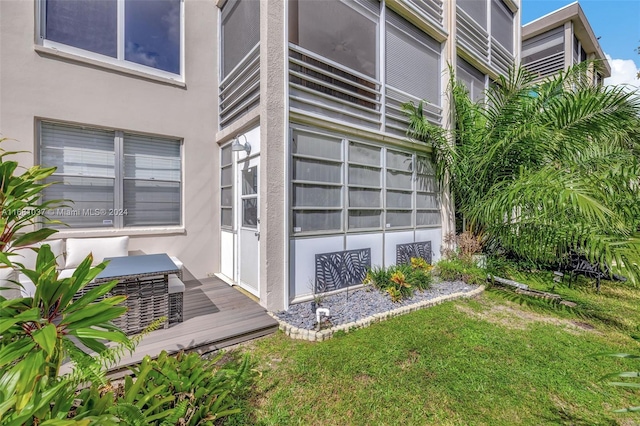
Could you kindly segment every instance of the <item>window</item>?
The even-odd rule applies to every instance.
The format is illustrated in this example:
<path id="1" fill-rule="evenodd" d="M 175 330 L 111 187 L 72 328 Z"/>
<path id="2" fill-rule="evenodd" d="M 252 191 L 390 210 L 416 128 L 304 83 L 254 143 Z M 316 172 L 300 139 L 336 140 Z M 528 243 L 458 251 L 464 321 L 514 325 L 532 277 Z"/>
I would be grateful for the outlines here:
<path id="1" fill-rule="evenodd" d="M 221 196 L 220 202 L 221 208 L 221 225 L 225 228 L 233 228 L 233 158 L 230 144 L 221 149 L 221 174 L 220 178 Z"/>
<path id="2" fill-rule="evenodd" d="M 260 41 L 259 1 L 251 0 L 230 0 L 225 3 L 221 13 L 221 69 L 222 71 L 221 80 L 228 76 L 235 67 L 239 65 L 242 60 Z"/>
<path id="3" fill-rule="evenodd" d="M 479 24 L 482 28 L 487 29 L 487 4 L 486 0 L 457 0 L 456 5 L 461 9 L 465 11 L 475 22 Z"/>
<path id="4" fill-rule="evenodd" d="M 380 3 L 373 0 L 361 0 L 345 2 L 335 1 L 295 0 L 290 3 L 289 36 L 289 41 L 301 47 L 370 77 L 377 78 L 377 23 Z"/>
<path id="5" fill-rule="evenodd" d="M 426 157 L 395 149 L 303 131 L 295 130 L 292 139 L 292 199 L 293 233 L 329 233 L 411 228 L 418 226 L 440 226 L 440 209 L 439 192 L 431 163 Z"/>
<path id="6" fill-rule="evenodd" d="M 44 192 L 44 200 L 64 199 L 72 202 L 69 206 L 49 212 L 50 218 L 59 220 L 74 228 L 118 228 L 138 226 L 162 226 L 181 225 L 181 143 L 177 140 L 137 135 L 122 132 L 86 128 L 46 122 L 40 124 L 40 162 L 48 166 L 54 166 L 58 168 L 48 182 L 61 182 L 48 187 Z"/>
<path id="7" fill-rule="evenodd" d="M 502 0 L 492 0 L 491 13 L 491 29 L 492 37 L 506 49 L 510 52 L 513 52 L 514 25 L 513 20 L 514 22 L 513 12 L 506 6 Z"/>
<path id="8" fill-rule="evenodd" d="M 147 72 L 151 71 L 173 77 L 182 74 L 181 59 L 181 40 L 183 27 L 182 22 L 181 0 L 147 0 L 143 1 L 131 0 L 40 0 L 41 14 L 41 24 L 40 37 L 44 46 L 52 47 L 69 52 Z"/>
<path id="9" fill-rule="evenodd" d="M 485 84 L 485 75 L 459 56 L 457 58 L 457 79 L 462 82 L 469 92 L 470 97 L 472 101 L 477 102 L 484 98 Z"/>
<path id="10" fill-rule="evenodd" d="M 386 43 L 386 73 L 387 85 L 420 99 L 424 99 L 435 105 L 440 105 L 440 44 L 391 10 L 387 10 Z"/>

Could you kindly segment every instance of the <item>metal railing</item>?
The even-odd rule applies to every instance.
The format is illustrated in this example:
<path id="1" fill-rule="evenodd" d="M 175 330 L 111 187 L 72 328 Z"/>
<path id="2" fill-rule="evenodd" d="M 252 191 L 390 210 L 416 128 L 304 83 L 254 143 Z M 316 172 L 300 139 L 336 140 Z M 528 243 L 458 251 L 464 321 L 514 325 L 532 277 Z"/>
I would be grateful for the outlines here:
<path id="1" fill-rule="evenodd" d="M 259 52 L 261 51 L 258 43 L 229 74 L 224 79 L 220 84 L 219 89 L 220 127 L 224 128 L 258 105 L 260 93 L 260 59 Z"/>

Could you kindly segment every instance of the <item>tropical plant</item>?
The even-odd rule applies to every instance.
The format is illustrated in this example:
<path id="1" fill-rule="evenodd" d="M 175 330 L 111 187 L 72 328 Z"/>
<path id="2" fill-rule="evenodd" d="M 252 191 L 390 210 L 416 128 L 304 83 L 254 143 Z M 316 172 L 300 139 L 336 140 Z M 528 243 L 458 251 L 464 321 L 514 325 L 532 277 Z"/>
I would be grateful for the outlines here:
<path id="1" fill-rule="evenodd" d="M 486 272 L 482 269 L 478 267 L 472 259 L 467 259 L 459 257 L 452 257 L 447 259 L 442 259 L 436 263 L 434 270 L 435 274 L 443 281 L 463 281 L 468 284 L 479 285 L 483 284 L 486 280 Z"/>
<path id="2" fill-rule="evenodd" d="M 589 85 L 583 75 L 592 63 L 582 63 L 541 83 L 523 69 L 513 68 L 506 77 L 501 76 L 486 92 L 484 102 L 472 102 L 465 87 L 451 76 L 449 92 L 455 120 L 455 130 L 450 134 L 428 122 L 423 114 L 422 104 L 403 106 L 410 119 L 408 134 L 412 139 L 432 145 L 438 177 L 452 192 L 456 207 L 474 231 L 483 233 L 489 249 L 499 249 L 528 260 L 550 264 L 574 252 L 579 252 L 636 282 L 640 277 L 640 166 L 638 162 L 640 147 L 640 99 L 637 94 L 620 87 Z"/>
<path id="3" fill-rule="evenodd" d="M 364 283 L 368 285 L 372 285 L 379 290 L 388 293 L 393 302 L 398 302 L 405 298 L 413 296 L 415 290 L 425 290 L 431 285 L 432 281 L 431 270 L 434 268 L 423 259 L 419 258 L 411 258 L 410 264 L 406 264 L 394 265 L 387 268 L 378 267 L 370 268 L 365 277 Z"/>

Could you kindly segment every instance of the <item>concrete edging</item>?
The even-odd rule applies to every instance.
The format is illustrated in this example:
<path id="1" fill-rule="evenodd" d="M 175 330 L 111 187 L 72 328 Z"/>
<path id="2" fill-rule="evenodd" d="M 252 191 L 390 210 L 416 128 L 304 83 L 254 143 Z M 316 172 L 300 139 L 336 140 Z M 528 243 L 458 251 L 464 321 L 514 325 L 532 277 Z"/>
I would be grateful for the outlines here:
<path id="1" fill-rule="evenodd" d="M 400 307 L 389 311 L 383 312 L 361 319 L 357 321 L 343 324 L 319 331 L 299 328 L 291 325 L 270 312 L 267 313 L 279 323 L 279 329 L 292 339 L 314 341 L 322 341 L 330 339 L 336 332 L 341 331 L 347 333 L 354 330 L 367 327 L 371 324 L 408 313 L 440 304 L 444 302 L 464 298 L 469 298 L 480 294 L 485 290 L 485 286 L 481 286 L 476 289 L 466 292 L 458 292 L 415 303 L 415 304 Z"/>

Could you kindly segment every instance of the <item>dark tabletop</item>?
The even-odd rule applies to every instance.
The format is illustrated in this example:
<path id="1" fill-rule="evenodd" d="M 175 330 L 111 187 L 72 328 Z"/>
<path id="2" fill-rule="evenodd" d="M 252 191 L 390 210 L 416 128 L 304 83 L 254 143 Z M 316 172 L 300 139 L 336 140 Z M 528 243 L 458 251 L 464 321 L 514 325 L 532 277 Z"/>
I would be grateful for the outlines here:
<path id="1" fill-rule="evenodd" d="M 128 256 L 120 257 L 106 258 L 109 262 L 105 269 L 95 278 L 95 282 L 102 282 L 117 279 L 129 279 L 177 273 L 180 271 L 171 260 L 167 254 L 149 254 L 151 255 Z"/>

